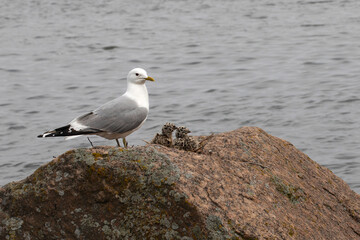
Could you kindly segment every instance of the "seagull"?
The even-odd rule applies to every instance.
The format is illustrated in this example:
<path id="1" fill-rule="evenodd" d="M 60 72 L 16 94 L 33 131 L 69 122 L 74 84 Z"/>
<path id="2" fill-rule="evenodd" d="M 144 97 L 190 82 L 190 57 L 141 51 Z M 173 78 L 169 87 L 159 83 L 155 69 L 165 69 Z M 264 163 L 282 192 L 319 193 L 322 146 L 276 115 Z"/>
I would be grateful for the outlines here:
<path id="1" fill-rule="evenodd" d="M 145 85 L 145 81 L 156 81 L 151 77 L 149 77 L 144 69 L 139 68 L 135 68 L 128 73 L 127 80 L 127 90 L 123 95 L 113 100 L 108 102 L 94 110 L 78 117 L 74 119 L 67 125 L 44 133 L 38 136 L 39 138 L 52 137 L 66 137 L 67 139 L 77 137 L 83 135 L 97 135 L 110 140 L 116 139 L 118 147 L 120 147 L 119 138 L 122 138 L 124 147 L 127 148 L 128 144 L 125 138 L 130 134 L 140 128 L 144 123 L 147 118 L 149 110 L 149 98 L 147 89 Z"/>

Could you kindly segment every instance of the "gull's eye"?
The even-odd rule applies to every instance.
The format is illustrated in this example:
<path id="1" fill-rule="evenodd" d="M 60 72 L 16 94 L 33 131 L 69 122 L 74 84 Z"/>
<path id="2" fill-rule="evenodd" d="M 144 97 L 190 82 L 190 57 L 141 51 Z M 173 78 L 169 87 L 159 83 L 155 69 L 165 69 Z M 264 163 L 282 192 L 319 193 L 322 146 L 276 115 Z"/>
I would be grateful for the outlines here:
<path id="1" fill-rule="evenodd" d="M 139 73 L 134 74 L 137 76 L 139 76 Z"/>

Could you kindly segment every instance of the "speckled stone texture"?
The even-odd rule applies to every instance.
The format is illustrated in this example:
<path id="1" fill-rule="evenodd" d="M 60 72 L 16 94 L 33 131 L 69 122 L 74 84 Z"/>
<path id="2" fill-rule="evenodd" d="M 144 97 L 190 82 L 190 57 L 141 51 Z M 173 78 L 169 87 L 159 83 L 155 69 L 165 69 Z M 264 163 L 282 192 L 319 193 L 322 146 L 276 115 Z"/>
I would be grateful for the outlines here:
<path id="1" fill-rule="evenodd" d="M 272 136 L 255 127 L 245 127 L 231 132 L 213 135 L 199 154 L 152 144 L 127 150 L 111 147 L 98 147 L 91 149 L 77 149 L 66 152 L 40 168 L 27 178 L 19 182 L 10 183 L 0 189 L 0 239 L 198 239 L 360 239 L 360 196 L 354 192 L 339 178 L 326 168 L 319 165 L 288 142 Z"/>

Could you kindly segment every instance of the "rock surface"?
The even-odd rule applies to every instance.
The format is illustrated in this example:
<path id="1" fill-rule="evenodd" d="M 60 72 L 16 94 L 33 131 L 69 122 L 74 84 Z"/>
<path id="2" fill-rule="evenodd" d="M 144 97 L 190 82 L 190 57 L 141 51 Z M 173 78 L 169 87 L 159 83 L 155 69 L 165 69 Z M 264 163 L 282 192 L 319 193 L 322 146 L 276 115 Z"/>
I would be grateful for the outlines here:
<path id="1" fill-rule="evenodd" d="M 231 132 L 214 135 L 199 154 L 152 144 L 127 150 L 111 147 L 98 147 L 91 149 L 77 149 L 66 152 L 40 168 L 24 180 L 8 184 L 0 189 L 0 239 L 200 239 L 360 239 L 360 196 L 351 190 L 346 183 L 326 168 L 319 165 L 297 149 L 290 143 L 270 135 L 256 127 L 245 127 Z"/>

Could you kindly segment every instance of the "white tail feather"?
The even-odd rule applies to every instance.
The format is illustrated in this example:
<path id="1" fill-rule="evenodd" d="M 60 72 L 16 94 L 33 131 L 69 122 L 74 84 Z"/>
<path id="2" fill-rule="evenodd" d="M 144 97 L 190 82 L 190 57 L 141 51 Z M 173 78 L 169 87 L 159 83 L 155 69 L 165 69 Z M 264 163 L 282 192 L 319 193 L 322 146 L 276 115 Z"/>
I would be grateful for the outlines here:
<path id="1" fill-rule="evenodd" d="M 80 135 L 76 135 L 74 136 L 69 136 L 65 137 L 65 140 L 69 140 L 82 136 Z"/>

